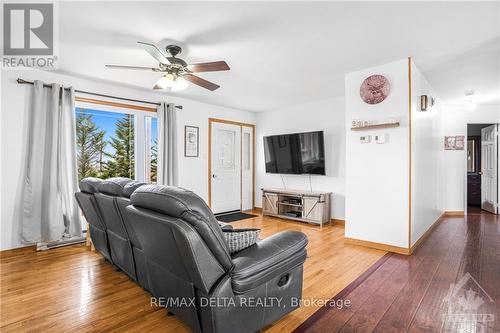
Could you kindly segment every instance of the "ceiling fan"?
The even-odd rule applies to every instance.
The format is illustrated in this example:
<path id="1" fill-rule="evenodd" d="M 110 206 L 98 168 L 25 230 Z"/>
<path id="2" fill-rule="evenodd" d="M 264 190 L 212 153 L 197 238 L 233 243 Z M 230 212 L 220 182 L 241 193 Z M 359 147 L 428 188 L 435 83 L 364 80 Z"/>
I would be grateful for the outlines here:
<path id="1" fill-rule="evenodd" d="M 225 61 L 221 61 L 193 64 L 188 64 L 183 60 L 176 56 L 182 52 L 182 47 L 175 45 L 170 45 L 166 46 L 166 51 L 167 55 L 155 45 L 147 42 L 138 42 L 144 49 L 148 53 L 159 62 L 158 68 L 150 67 L 120 65 L 106 65 L 106 68 L 115 69 L 143 70 L 163 73 L 163 75 L 156 83 L 153 89 L 167 89 L 173 91 L 177 91 L 182 90 L 188 87 L 188 81 L 191 83 L 212 91 L 217 90 L 220 86 L 195 75 L 192 73 L 218 71 L 224 71 L 230 69 Z"/>

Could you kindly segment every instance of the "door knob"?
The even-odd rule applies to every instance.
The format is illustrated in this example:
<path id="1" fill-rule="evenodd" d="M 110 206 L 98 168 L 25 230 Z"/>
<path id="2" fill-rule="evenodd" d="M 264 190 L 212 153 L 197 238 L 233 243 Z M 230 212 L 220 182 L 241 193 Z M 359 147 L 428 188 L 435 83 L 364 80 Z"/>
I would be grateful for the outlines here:
<path id="1" fill-rule="evenodd" d="M 217 175 L 216 174 L 212 174 L 212 178 L 217 178 Z"/>

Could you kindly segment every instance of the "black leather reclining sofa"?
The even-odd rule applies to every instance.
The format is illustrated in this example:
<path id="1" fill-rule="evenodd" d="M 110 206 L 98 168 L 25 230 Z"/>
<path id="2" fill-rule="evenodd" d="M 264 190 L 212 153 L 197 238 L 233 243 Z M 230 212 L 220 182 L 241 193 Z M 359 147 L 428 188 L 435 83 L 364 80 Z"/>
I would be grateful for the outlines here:
<path id="1" fill-rule="evenodd" d="M 301 232 L 286 231 L 275 234 L 241 251 L 231 254 L 225 241 L 222 229 L 212 212 L 201 198 L 192 192 L 182 188 L 140 183 L 124 178 L 114 178 L 103 181 L 95 178 L 85 178 L 80 185 L 81 192 L 75 194 L 90 227 L 90 234 L 95 247 L 110 262 L 122 269 L 128 276 L 150 292 L 171 312 L 197 332 L 255 332 L 277 320 L 297 307 L 302 294 L 303 264 L 306 258 L 307 237 Z"/>

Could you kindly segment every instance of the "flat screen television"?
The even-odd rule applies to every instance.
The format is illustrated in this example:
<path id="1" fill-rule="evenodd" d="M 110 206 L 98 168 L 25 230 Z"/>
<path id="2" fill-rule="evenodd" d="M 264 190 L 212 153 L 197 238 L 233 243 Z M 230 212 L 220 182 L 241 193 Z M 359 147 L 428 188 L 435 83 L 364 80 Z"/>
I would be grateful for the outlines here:
<path id="1" fill-rule="evenodd" d="M 265 168 L 267 173 L 290 174 L 310 174 L 325 175 L 324 142 L 324 138 L 323 131 L 316 131 L 314 132 L 298 133 L 279 135 L 268 136 L 264 137 Z"/>

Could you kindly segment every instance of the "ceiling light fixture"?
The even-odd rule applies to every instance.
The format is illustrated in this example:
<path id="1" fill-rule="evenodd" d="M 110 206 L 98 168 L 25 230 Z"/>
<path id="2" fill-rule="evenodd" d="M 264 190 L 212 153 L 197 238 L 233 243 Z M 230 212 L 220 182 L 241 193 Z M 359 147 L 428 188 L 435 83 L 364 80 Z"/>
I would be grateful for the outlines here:
<path id="1" fill-rule="evenodd" d="M 187 81 L 183 78 L 171 73 L 167 73 L 161 78 L 157 81 L 154 87 L 154 89 L 164 89 L 172 91 L 178 91 L 186 89 L 188 85 Z"/>
<path id="2" fill-rule="evenodd" d="M 477 107 L 477 105 L 474 100 L 474 93 L 475 93 L 472 89 L 471 91 L 467 91 L 465 92 L 466 100 L 465 109 L 471 111 L 475 110 Z"/>

